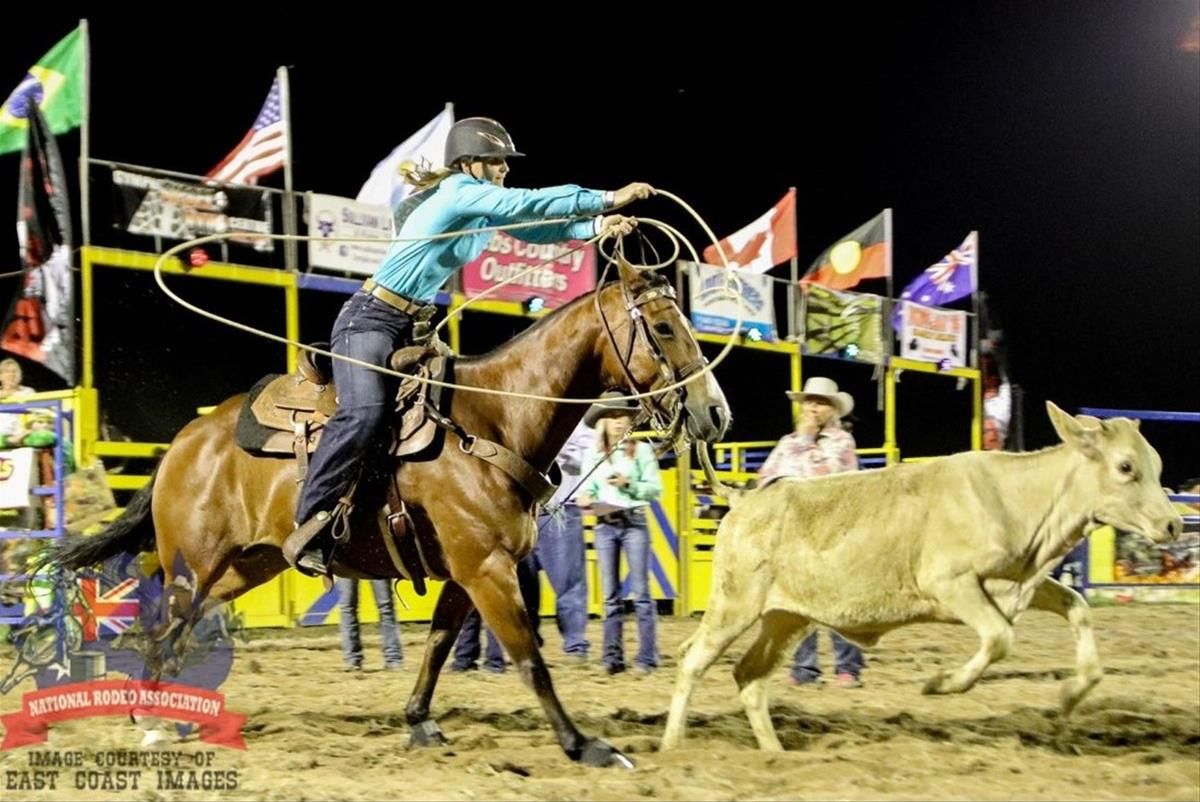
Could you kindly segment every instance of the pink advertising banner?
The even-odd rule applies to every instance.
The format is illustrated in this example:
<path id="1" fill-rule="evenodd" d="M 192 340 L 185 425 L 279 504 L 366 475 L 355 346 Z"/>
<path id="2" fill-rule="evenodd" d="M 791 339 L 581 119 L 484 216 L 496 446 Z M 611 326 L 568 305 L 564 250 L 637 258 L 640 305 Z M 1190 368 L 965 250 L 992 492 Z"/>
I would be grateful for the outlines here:
<path id="1" fill-rule="evenodd" d="M 514 238 L 502 232 L 496 232 L 482 255 L 465 266 L 462 272 L 464 292 L 468 298 L 475 297 L 505 280 L 532 267 L 541 267 L 491 293 L 489 299 L 523 302 L 535 297 L 543 298 L 546 308 L 556 308 L 595 288 L 597 255 L 594 246 L 581 247 L 581 241 L 551 244 L 529 243 Z"/>

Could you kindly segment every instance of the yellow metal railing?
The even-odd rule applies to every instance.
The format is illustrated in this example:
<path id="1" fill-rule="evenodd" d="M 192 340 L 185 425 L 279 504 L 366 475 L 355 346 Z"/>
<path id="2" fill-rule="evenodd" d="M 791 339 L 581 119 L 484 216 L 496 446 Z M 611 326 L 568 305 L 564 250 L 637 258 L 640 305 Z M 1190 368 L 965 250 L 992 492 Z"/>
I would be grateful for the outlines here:
<path id="1" fill-rule="evenodd" d="M 151 271 L 159 259 L 156 255 L 108 248 L 84 247 L 81 258 L 81 296 L 82 386 L 66 393 L 74 396 L 76 412 L 76 452 L 82 462 L 96 457 L 153 459 L 164 454 L 168 444 L 101 441 L 99 434 L 99 401 L 95 386 L 96 339 L 94 301 L 94 270 L 98 267 Z M 704 478 L 693 468 L 689 454 L 678 455 L 678 481 L 674 487 L 673 521 L 678 537 L 680 612 L 690 612 L 708 596 L 703 573 L 693 574 L 692 556 L 710 554 L 719 520 L 698 517 L 695 485 Z M 982 442 L 982 393 L 980 373 L 976 368 L 939 369 L 935 364 L 893 357 L 882 372 L 884 444 L 856 450 L 860 456 L 883 456 L 889 465 L 901 462 L 896 426 L 896 383 L 903 370 L 937 374 L 972 382 L 971 448 L 980 449 Z M 299 287 L 302 274 L 286 270 L 211 262 L 191 271 L 175 257 L 165 262 L 164 271 L 170 274 L 280 288 L 287 336 L 296 341 L 300 331 Z M 714 460 L 730 469 L 718 471 L 725 481 L 743 482 L 753 478 L 748 459 L 753 451 L 773 449 L 775 440 L 716 444 Z M 801 344 L 785 340 L 776 342 L 739 341 L 738 348 L 787 356 L 791 390 L 800 390 L 803 378 Z M 518 302 L 485 299 L 472 304 L 469 311 L 533 318 L 544 316 L 548 311 L 530 313 Z M 112 488 L 133 491 L 144 484 L 148 476 L 109 474 Z M 455 314 L 448 323 L 447 341 L 454 350 L 461 351 L 461 318 Z M 717 334 L 696 333 L 698 341 L 723 346 L 728 338 Z M 458 292 L 451 294 L 449 312 L 459 309 L 466 299 Z M 297 348 L 287 348 L 287 368 L 295 369 Z M 793 418 L 798 419 L 801 405 L 793 403 Z M 918 461 L 929 458 L 910 458 L 902 461 Z"/>

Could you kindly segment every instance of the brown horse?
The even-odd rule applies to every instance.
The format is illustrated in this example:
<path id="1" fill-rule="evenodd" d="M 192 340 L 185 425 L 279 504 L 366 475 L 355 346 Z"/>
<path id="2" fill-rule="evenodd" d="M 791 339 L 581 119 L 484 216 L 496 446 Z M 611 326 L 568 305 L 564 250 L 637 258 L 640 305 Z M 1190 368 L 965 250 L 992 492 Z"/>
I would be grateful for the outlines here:
<path id="1" fill-rule="evenodd" d="M 121 554 L 157 549 L 168 587 L 179 572 L 180 558 L 192 575 L 193 599 L 173 613 L 186 618 L 184 633 L 207 606 L 231 600 L 288 568 L 279 547 L 292 530 L 297 491 L 296 468 L 293 460 L 252 456 L 235 445 L 234 428 L 245 397 L 239 394 L 186 425 L 175 438 L 151 481 L 103 534 L 63 542 L 50 560 L 75 569 Z M 405 711 L 415 745 L 446 743 L 428 711 L 440 670 L 472 605 L 478 609 L 539 699 L 568 757 L 594 765 L 633 765 L 611 745 L 581 733 L 562 708 L 539 650 L 517 586 L 516 566 L 536 542 L 535 502 L 524 488 L 499 469 L 467 453 L 459 436 L 449 432 L 436 459 L 396 465 L 394 479 L 423 541 L 434 544 L 433 577 L 447 580 L 436 606 L 421 671 Z M 619 263 L 620 279 L 557 310 L 505 345 L 484 356 L 455 362 L 456 383 L 561 398 L 593 398 L 605 389 L 633 386 L 640 392 L 694 375 L 694 380 L 665 398 L 692 437 L 709 443 L 721 438 L 730 420 L 725 397 L 711 373 L 696 374 L 706 362 L 668 283 L 657 275 L 639 272 Z M 458 391 L 450 399 L 450 417 L 468 433 L 506 446 L 545 473 L 587 407 Z M 341 574 L 398 577 L 384 547 L 374 509 L 357 521 L 339 557 Z"/>

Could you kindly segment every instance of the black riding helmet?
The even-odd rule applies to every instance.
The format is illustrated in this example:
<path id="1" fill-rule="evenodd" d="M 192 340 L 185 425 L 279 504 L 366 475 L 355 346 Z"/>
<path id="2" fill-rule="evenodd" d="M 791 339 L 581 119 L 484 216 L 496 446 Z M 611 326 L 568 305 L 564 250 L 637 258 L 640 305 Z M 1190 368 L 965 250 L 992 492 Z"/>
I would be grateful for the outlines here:
<path id="1" fill-rule="evenodd" d="M 471 117 L 456 122 L 449 132 L 446 143 L 444 164 L 448 167 L 463 159 L 470 160 L 494 158 L 506 158 L 525 155 L 516 151 L 511 137 L 501 124 L 492 119 L 483 117 Z"/>

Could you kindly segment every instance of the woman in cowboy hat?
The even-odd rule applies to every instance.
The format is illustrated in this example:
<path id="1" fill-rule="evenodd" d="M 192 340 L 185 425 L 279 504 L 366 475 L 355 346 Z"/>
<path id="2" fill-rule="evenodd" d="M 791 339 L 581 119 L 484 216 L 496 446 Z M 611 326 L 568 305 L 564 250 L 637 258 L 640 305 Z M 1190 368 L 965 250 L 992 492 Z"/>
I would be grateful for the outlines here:
<path id="1" fill-rule="evenodd" d="M 592 406 L 585 415 L 584 422 L 596 430 L 596 440 L 587 467 L 592 469 L 577 500 L 581 508 L 593 507 L 597 517 L 595 540 L 604 603 L 603 662 L 609 675 L 626 671 L 622 632 L 623 620 L 621 582 L 619 573 L 620 553 L 623 548 L 629 567 L 628 583 L 633 596 L 638 629 L 638 650 L 634 667 L 639 673 L 650 674 L 658 665 L 655 604 L 649 589 L 650 540 L 645 508 L 663 493 L 658 463 L 650 444 L 629 438 L 622 443 L 638 410 L 637 404 L 624 398 L 621 393 L 609 392 L 603 396 L 612 399 Z"/>
<path id="2" fill-rule="evenodd" d="M 858 469 L 854 437 L 841 428 L 840 420 L 850 414 L 855 404 L 849 394 L 840 391 L 833 380 L 823 377 L 811 377 L 800 392 L 788 391 L 788 397 L 801 404 L 802 410 L 795 432 L 782 437 L 759 471 L 759 485 L 763 486 L 780 478 L 787 477 L 808 478 Z"/>
<path id="3" fill-rule="evenodd" d="M 802 410 L 795 432 L 783 436 L 758 473 L 760 486 L 785 477 L 808 478 L 858 470 L 856 444 L 852 435 L 841 426 L 841 420 L 850 414 L 854 406 L 852 396 L 839 390 L 834 380 L 823 377 L 811 377 L 800 392 L 788 391 L 788 397 L 801 404 Z M 858 647 L 831 631 L 835 654 L 837 684 L 842 687 L 860 687 L 859 677 L 863 667 L 863 656 Z M 794 654 L 791 681 L 797 685 L 821 683 L 816 630 L 799 645 Z"/>

